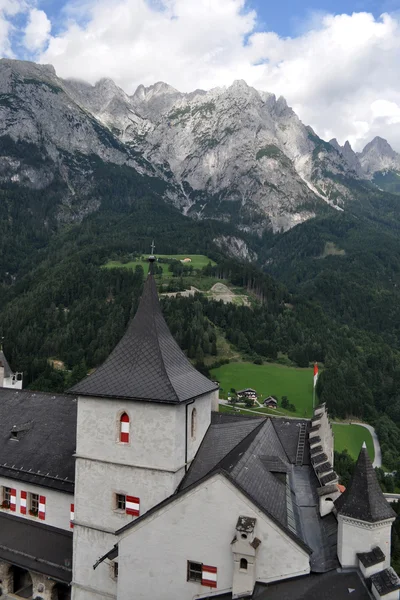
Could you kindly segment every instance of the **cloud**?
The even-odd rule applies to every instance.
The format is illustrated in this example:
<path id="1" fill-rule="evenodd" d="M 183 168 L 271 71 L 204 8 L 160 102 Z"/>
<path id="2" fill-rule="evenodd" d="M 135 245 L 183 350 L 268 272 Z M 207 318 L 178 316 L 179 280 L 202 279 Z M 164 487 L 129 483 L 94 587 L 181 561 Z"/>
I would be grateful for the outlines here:
<path id="1" fill-rule="evenodd" d="M 30 10 L 28 20 L 24 34 L 23 45 L 30 51 L 34 52 L 42 50 L 49 38 L 51 29 L 51 23 L 44 11 L 34 8 Z"/>
<path id="2" fill-rule="evenodd" d="M 245 0 L 90 0 L 81 3 L 75 1 L 67 5 L 64 12 L 65 22 L 61 33 L 49 37 L 47 48 L 40 56 L 40 62 L 53 64 L 60 76 L 81 78 L 93 83 L 102 77 L 110 77 L 128 93 L 132 93 L 140 83 L 147 85 L 162 80 L 183 91 L 231 84 L 234 79 L 244 79 L 256 88 L 284 96 L 306 124 L 310 124 L 325 140 L 336 136 L 342 144 L 347 138 L 358 150 L 375 135 L 386 137 L 400 152 L 400 123 L 398 119 L 400 103 L 400 87 L 397 83 L 400 60 L 400 17 L 398 13 L 384 14 L 378 19 L 365 12 L 338 15 L 314 14 L 306 29 L 302 28 L 295 38 L 283 38 L 273 32 L 261 31 L 256 12 L 247 10 Z M 27 48 L 37 50 L 49 34 L 48 22 L 40 10 L 41 16 L 37 36 L 25 37 Z"/>

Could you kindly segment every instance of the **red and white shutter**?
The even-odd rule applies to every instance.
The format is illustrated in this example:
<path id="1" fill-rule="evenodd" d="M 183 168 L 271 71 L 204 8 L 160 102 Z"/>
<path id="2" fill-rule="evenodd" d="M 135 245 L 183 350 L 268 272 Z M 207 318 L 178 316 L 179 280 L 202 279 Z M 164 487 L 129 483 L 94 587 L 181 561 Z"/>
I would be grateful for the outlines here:
<path id="1" fill-rule="evenodd" d="M 20 510 L 21 514 L 26 514 L 27 510 L 27 492 L 25 491 L 21 491 L 20 494 Z"/>
<path id="2" fill-rule="evenodd" d="M 129 417 L 125 412 L 121 417 L 120 420 L 120 442 L 123 443 L 129 443 L 130 426 Z"/>
<path id="3" fill-rule="evenodd" d="M 71 503 L 70 508 L 70 528 L 73 528 L 74 526 L 73 522 L 74 518 L 74 505 L 75 504 Z"/>
<path id="4" fill-rule="evenodd" d="M 12 511 L 16 511 L 16 489 L 12 488 L 10 492 L 10 510 Z"/>
<path id="5" fill-rule="evenodd" d="M 209 587 L 216 588 L 217 586 L 217 567 L 202 565 L 202 576 L 201 585 Z"/>
<path id="6" fill-rule="evenodd" d="M 39 519 L 44 520 L 45 520 L 46 504 L 46 497 L 41 495 L 39 497 L 39 508 L 38 512 L 39 516 Z"/>
<path id="7" fill-rule="evenodd" d="M 135 516 L 139 516 L 140 514 L 140 500 L 138 497 L 126 496 L 126 514 L 132 515 Z"/>

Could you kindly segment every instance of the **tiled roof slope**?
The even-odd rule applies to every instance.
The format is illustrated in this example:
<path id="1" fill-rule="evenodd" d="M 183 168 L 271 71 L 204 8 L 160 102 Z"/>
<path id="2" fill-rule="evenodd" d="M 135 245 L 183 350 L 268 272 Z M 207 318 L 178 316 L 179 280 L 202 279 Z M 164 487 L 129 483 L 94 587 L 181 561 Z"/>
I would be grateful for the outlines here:
<path id="1" fill-rule="evenodd" d="M 12 375 L 12 371 L 5 356 L 3 351 L 1 349 L 0 352 L 0 366 L 3 366 L 4 370 L 4 377 L 9 377 Z"/>
<path id="2" fill-rule="evenodd" d="M 75 470 L 74 454 L 76 445 L 76 430 L 77 408 L 76 399 L 67 395 L 0 388 L 0 474 L 7 477 L 73 493 Z"/>
<path id="3" fill-rule="evenodd" d="M 352 478 L 349 485 L 344 493 L 336 500 L 335 504 L 338 514 L 368 522 L 377 522 L 397 516 L 385 498 L 380 488 L 366 448 L 363 446 L 360 452 Z"/>
<path id="4" fill-rule="evenodd" d="M 193 483 L 206 475 L 229 453 L 261 423 L 260 419 L 255 419 L 235 420 L 218 424 L 211 424 L 205 436 L 187 475 L 181 484 L 180 489 L 184 489 Z"/>
<path id="5" fill-rule="evenodd" d="M 95 372 L 88 376 L 70 390 L 73 394 L 116 398 L 124 398 L 176 404 L 184 402 L 217 389 L 216 385 L 195 369 L 175 341 L 162 315 L 155 283 L 154 276 L 150 273 L 145 283 L 143 292 L 136 315 L 129 325 L 126 333 L 107 359 Z"/>

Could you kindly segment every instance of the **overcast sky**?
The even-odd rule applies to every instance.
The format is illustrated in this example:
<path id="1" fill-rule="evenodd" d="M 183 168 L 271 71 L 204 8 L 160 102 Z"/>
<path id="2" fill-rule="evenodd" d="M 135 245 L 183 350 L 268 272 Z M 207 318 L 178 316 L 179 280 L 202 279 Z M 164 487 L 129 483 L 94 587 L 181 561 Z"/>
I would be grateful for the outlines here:
<path id="1" fill-rule="evenodd" d="M 0 0 L 0 55 L 53 64 L 61 77 L 76 77 L 95 83 L 100 77 L 110 77 L 129 94 L 141 83 L 147 85 L 162 80 L 183 91 L 229 85 L 236 79 L 242 79 L 256 88 L 284 96 L 306 125 L 310 124 L 324 140 L 336 137 L 342 144 L 348 138 L 357 151 L 377 134 L 385 138 L 400 152 L 400 0 L 277 0 L 129 0 Z"/>

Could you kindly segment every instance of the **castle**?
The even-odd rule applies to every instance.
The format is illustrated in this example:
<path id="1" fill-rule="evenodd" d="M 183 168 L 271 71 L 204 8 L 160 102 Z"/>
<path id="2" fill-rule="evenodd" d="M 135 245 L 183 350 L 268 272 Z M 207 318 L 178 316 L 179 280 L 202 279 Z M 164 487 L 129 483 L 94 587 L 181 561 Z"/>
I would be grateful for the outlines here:
<path id="1" fill-rule="evenodd" d="M 172 337 L 162 315 L 151 267 L 138 309 L 123 338 L 103 364 L 66 394 L 51 394 L 28 391 L 5 385 L 10 369 L 3 353 L 0 360 L 4 375 L 0 383 L 0 587 L 3 597 L 43 600 L 191 600 L 195 598 L 278 600 L 399 599 L 400 580 L 390 567 L 391 527 L 396 515 L 381 492 L 365 446 L 361 450 L 352 480 L 345 492 L 333 467 L 333 435 L 325 405 L 316 408 L 312 420 L 232 416 L 218 412 L 218 387 L 193 367 Z"/>

